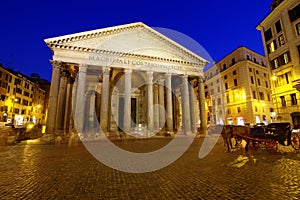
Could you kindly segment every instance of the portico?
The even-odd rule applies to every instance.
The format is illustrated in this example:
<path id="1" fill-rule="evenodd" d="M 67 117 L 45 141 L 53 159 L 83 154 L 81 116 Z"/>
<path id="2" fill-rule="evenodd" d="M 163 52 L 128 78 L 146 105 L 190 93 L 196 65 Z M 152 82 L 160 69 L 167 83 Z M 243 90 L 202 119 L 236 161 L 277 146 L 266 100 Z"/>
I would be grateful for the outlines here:
<path id="1" fill-rule="evenodd" d="M 206 127 L 206 116 L 204 104 L 203 75 L 203 69 L 207 61 L 153 29 L 140 22 L 130 24 L 46 39 L 46 43 L 53 52 L 53 58 L 51 62 L 53 67 L 49 106 L 49 113 L 47 123 L 47 132 L 59 134 L 66 133 L 72 128 L 86 137 L 102 132 L 109 134 L 117 134 L 121 132 L 143 136 L 149 136 L 167 131 L 171 133 L 178 132 L 188 134 L 196 132 L 196 121 L 200 119 L 204 124 L 200 127 Z"/>

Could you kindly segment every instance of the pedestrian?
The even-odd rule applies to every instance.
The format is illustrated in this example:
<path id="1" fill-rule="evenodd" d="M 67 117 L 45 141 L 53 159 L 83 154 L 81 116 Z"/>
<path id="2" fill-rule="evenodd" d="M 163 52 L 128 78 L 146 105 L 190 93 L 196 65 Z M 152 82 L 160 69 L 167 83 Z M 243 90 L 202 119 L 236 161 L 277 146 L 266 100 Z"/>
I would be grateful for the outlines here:
<path id="1" fill-rule="evenodd" d="M 59 148 L 61 143 L 62 137 L 61 136 L 57 136 L 55 140 L 55 147 Z"/>

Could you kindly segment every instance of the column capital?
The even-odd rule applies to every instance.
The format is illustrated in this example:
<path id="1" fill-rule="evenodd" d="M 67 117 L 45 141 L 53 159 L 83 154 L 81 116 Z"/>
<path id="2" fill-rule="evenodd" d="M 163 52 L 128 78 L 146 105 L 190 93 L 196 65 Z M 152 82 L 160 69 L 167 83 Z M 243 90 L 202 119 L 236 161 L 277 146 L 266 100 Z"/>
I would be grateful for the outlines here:
<path id="1" fill-rule="evenodd" d="M 132 69 L 125 69 L 125 71 L 124 69 L 125 73 L 132 73 Z"/>
<path id="2" fill-rule="evenodd" d="M 171 78 L 172 76 L 172 74 L 170 73 L 166 73 L 165 76 L 167 78 Z"/>
<path id="3" fill-rule="evenodd" d="M 103 75 L 110 75 L 111 68 L 109 67 L 102 67 L 102 71 Z"/>
<path id="4" fill-rule="evenodd" d="M 161 78 L 162 79 L 158 79 L 157 81 L 158 85 L 164 86 L 164 84 L 165 80 Z"/>
<path id="5" fill-rule="evenodd" d="M 203 77 L 201 75 L 198 79 L 198 83 L 204 83 L 205 82 Z"/>
<path id="6" fill-rule="evenodd" d="M 63 62 L 61 61 L 54 60 L 50 60 L 51 66 L 52 64 L 53 69 L 56 69 L 61 70 L 62 66 L 63 66 Z"/>
<path id="7" fill-rule="evenodd" d="M 146 72 L 147 78 L 147 84 L 153 83 L 153 71 L 148 71 Z"/>
<path id="8" fill-rule="evenodd" d="M 84 64 L 81 64 L 79 67 L 79 73 L 86 73 L 87 71 L 88 65 Z"/>

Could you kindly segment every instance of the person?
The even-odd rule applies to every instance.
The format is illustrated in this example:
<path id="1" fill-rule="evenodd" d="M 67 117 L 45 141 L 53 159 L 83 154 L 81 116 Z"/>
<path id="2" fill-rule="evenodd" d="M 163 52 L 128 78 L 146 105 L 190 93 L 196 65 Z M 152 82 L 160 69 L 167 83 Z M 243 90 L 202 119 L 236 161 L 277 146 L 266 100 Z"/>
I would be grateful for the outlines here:
<path id="1" fill-rule="evenodd" d="M 55 140 L 55 147 L 59 148 L 61 143 L 62 137 L 61 136 L 57 136 Z"/>

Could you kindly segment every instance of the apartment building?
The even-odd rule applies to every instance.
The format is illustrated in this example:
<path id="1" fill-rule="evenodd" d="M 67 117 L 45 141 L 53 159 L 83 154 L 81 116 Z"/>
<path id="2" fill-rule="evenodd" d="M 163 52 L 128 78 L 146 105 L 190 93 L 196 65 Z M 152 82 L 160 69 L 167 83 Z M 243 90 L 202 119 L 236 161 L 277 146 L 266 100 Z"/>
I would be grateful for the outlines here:
<path id="1" fill-rule="evenodd" d="M 299 94 L 300 86 L 300 8 L 300 0 L 274 0 L 271 5 L 271 11 L 259 24 L 256 28 L 261 31 L 267 62 L 270 67 L 270 69 L 272 76 L 273 87 L 272 92 L 272 98 L 276 108 L 277 121 L 288 121 L 292 123 L 296 126 L 300 126 L 300 92 Z"/>
<path id="2" fill-rule="evenodd" d="M 0 120 L 3 122 L 12 122 L 16 126 L 22 126 L 30 122 L 37 124 L 45 124 L 46 120 L 47 107 L 46 107 L 48 100 L 48 93 L 46 85 L 50 85 L 50 83 L 42 82 L 45 83 L 40 85 L 41 81 L 37 81 L 37 77 L 29 77 L 25 75 L 15 71 L 11 69 L 7 69 L 0 65 Z"/>
<path id="3" fill-rule="evenodd" d="M 226 56 L 209 69 L 205 71 L 205 76 L 206 82 L 205 91 L 207 110 L 209 114 L 209 120 L 211 124 L 228 124 L 239 125 L 263 123 L 267 124 L 274 121 L 274 110 L 271 98 L 271 93 L 270 76 L 265 57 L 245 47 L 240 47 L 235 50 Z"/>

